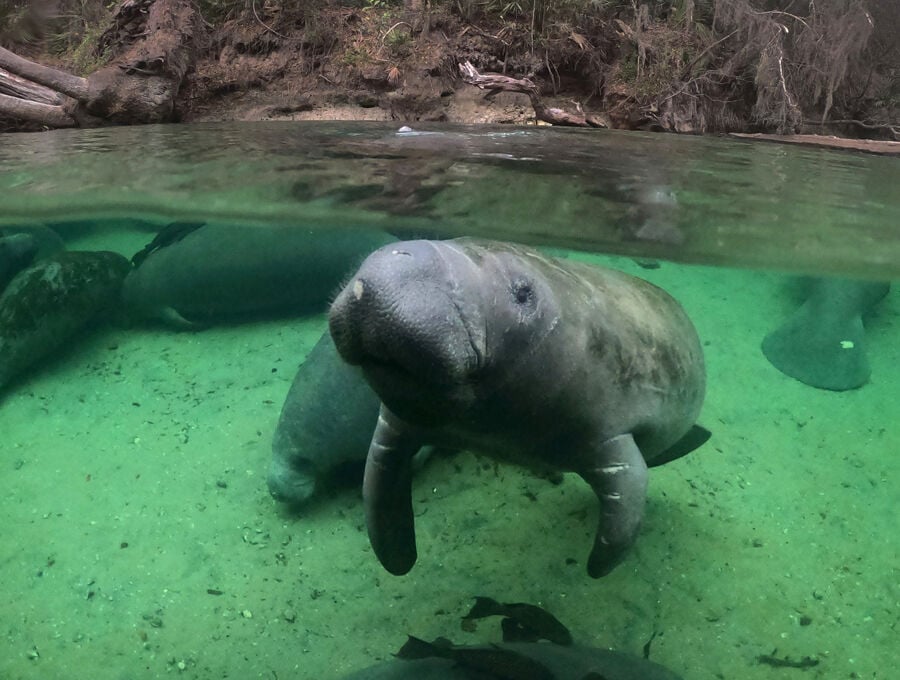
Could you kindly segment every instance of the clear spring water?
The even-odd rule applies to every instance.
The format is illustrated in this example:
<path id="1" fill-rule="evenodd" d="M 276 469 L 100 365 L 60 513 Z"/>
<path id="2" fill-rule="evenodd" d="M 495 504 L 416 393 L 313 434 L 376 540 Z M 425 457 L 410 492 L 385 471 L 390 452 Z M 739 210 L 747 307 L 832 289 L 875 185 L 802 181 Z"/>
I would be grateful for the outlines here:
<path id="1" fill-rule="evenodd" d="M 631 556 L 611 575 L 593 582 L 583 570 L 597 518 L 593 494 L 571 475 L 560 486 L 468 453 L 434 461 L 418 474 L 414 493 L 421 558 L 408 577 L 394 578 L 382 570 L 368 548 L 357 490 L 336 490 L 299 514 L 272 501 L 265 484 L 272 433 L 295 370 L 324 328 L 324 316 L 273 319 L 180 334 L 158 324 L 112 325 L 82 338 L 6 391 L 0 404 L 0 510 L 5 526 L 0 558 L 0 678 L 335 678 L 391 655 L 410 634 L 465 643 L 498 639 L 496 627 L 483 622 L 473 634 L 458 627 L 474 595 L 543 604 L 568 625 L 579 642 L 640 654 L 650 639 L 650 657 L 689 678 L 892 678 L 900 605 L 898 566 L 900 301 L 894 290 L 865 317 L 871 381 L 845 393 L 814 389 L 776 371 L 760 352 L 760 342 L 800 305 L 787 273 L 833 275 L 891 281 L 900 269 L 900 159 L 721 139 L 533 128 L 418 127 L 410 133 L 382 124 L 242 123 L 0 135 L 0 226 L 52 225 L 73 248 L 118 250 L 130 257 L 169 221 L 380 227 L 402 235 L 475 235 L 602 253 L 569 255 L 621 268 L 661 285 L 683 303 L 704 341 L 709 375 L 702 421 L 714 434 L 707 447 L 652 472 L 645 527 Z M 772 667 L 764 658 L 801 662 L 806 656 L 818 663 L 804 671 Z"/>

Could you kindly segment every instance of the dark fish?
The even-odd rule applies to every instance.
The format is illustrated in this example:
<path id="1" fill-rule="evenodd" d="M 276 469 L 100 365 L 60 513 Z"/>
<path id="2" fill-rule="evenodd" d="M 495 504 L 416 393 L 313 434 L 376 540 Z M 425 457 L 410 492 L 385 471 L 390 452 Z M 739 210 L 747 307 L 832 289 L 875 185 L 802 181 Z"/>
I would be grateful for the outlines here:
<path id="1" fill-rule="evenodd" d="M 153 240 L 131 258 L 132 266 L 137 267 L 153 252 L 158 249 L 179 241 L 187 235 L 205 224 L 204 222 L 175 222 L 167 225 L 161 229 Z"/>
<path id="2" fill-rule="evenodd" d="M 572 645 L 572 635 L 562 623 L 546 610 L 538 606 L 525 603 L 514 603 L 504 604 L 487 597 L 475 597 L 475 604 L 463 620 L 479 619 L 491 616 L 502 616 L 506 618 L 502 624 L 504 642 L 532 642 L 544 639 L 559 645 Z"/>
<path id="3" fill-rule="evenodd" d="M 451 660 L 465 669 L 485 674 L 487 678 L 495 678 L 499 680 L 555 680 L 555 675 L 540 662 L 516 651 L 492 645 L 485 647 L 475 647 L 455 646 L 446 639 L 440 638 L 431 643 L 413 636 L 408 636 L 408 640 L 395 656 L 408 660 L 439 658 Z"/>

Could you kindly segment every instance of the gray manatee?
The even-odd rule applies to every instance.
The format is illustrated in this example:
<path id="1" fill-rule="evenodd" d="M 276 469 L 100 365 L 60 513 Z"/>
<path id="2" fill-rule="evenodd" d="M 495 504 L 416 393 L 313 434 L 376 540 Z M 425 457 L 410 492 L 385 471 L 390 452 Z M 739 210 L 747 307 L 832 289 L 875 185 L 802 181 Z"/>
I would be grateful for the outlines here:
<path id="1" fill-rule="evenodd" d="M 7 286 L 0 297 L 0 388 L 6 386 L 14 377 L 63 346 L 77 333 L 87 326 L 101 311 L 114 305 L 118 300 L 122 282 L 130 268 L 130 264 L 126 258 L 114 252 L 96 252 L 64 251 L 49 256 L 18 273 Z"/>
<path id="2" fill-rule="evenodd" d="M 368 253 L 393 239 L 384 232 L 365 229 L 314 229 L 289 226 L 252 226 L 205 224 L 168 244 L 150 251 L 127 278 L 123 287 L 123 299 L 127 306 L 144 316 L 161 318 L 181 328 L 251 315 L 282 313 L 316 313 L 325 311 L 332 296 L 344 279 Z"/>
<path id="3" fill-rule="evenodd" d="M 822 389 L 841 391 L 859 388 L 869 381 L 871 370 L 867 355 L 863 317 L 889 292 L 890 284 L 885 282 L 813 277 L 803 281 L 808 290 L 806 300 L 783 324 L 764 338 L 762 348 L 764 355 L 781 372 L 808 385 Z"/>
<path id="4" fill-rule="evenodd" d="M 63 242 L 56 233 L 44 226 L 32 226 L 28 227 L 0 227 L 0 292 L 2 292 L 11 279 L 20 271 L 36 260 L 58 251 L 64 249 Z"/>
<path id="5" fill-rule="evenodd" d="M 28 233 L 17 233 L 6 236 L 0 236 L 0 293 L 4 290 L 9 281 L 20 271 L 29 265 L 38 252 L 38 244 L 36 239 Z"/>
<path id="6" fill-rule="evenodd" d="M 695 424 L 705 393 L 705 364 L 696 331 L 679 304 L 663 290 L 625 273 L 548 257 L 518 245 L 469 239 L 446 241 L 407 241 L 385 246 L 368 257 L 332 304 L 328 323 L 337 348 L 346 362 L 359 366 L 383 402 L 366 461 L 363 491 L 369 537 L 377 557 L 389 572 L 402 575 L 414 566 L 416 551 L 411 494 L 411 457 L 424 444 L 475 450 L 543 472 L 576 472 L 593 488 L 600 502 L 599 528 L 588 563 L 588 573 L 595 578 L 610 572 L 634 542 L 644 511 L 648 466 L 673 459 L 700 445 L 710 434 Z"/>
<path id="7" fill-rule="evenodd" d="M 308 500 L 315 492 L 319 483 L 347 463 L 362 463 L 365 459 L 372 432 L 377 421 L 380 402 L 359 371 L 341 360 L 329 333 L 325 332 L 299 368 L 283 406 L 272 444 L 272 458 L 267 479 L 268 489 L 277 500 L 298 505 Z"/>

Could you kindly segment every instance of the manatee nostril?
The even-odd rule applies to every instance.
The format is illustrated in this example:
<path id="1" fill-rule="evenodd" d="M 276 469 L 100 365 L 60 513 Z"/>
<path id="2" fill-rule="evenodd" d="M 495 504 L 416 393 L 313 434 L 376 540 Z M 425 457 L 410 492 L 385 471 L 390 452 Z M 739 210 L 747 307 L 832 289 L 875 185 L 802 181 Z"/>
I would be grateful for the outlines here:
<path id="1" fill-rule="evenodd" d="M 391 251 L 392 256 L 393 255 L 397 255 L 412 256 L 412 253 L 408 251 L 395 249 Z"/>

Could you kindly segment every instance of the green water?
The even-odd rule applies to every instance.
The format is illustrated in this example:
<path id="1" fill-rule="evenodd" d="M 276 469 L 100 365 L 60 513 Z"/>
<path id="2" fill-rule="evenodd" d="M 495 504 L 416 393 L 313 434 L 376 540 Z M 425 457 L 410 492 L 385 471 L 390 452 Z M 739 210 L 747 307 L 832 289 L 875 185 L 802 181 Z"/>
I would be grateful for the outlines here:
<path id="1" fill-rule="evenodd" d="M 102 129 L 0 137 L 0 224 L 129 218 L 161 223 L 174 220 L 216 220 L 248 224 L 277 222 L 318 226 L 377 225 L 413 234 L 438 229 L 445 235 L 473 235 L 710 264 L 759 267 L 893 279 L 900 268 L 900 207 L 896 198 L 900 169 L 897 158 L 715 138 L 541 128 L 417 126 L 412 133 L 399 133 L 397 124 L 260 122 Z M 649 220 L 664 225 L 662 239 L 634 235 L 634 225 Z"/>
<path id="2" fill-rule="evenodd" d="M 779 373 L 761 354 L 760 342 L 801 303 L 787 273 L 801 272 L 893 280 L 900 267 L 900 159 L 716 139 L 516 128 L 421 128 L 436 134 L 398 134 L 395 126 L 278 123 L 112 129 L 0 136 L 0 226 L 52 224 L 71 249 L 110 249 L 132 256 L 168 221 L 184 219 L 254 225 L 375 226 L 406 234 L 473 234 L 607 253 L 567 255 L 627 271 L 662 286 L 683 304 L 705 344 L 709 388 L 700 421 L 714 433 L 707 446 L 651 472 L 645 523 L 633 552 L 611 575 L 592 581 L 584 571 L 597 520 L 596 498 L 574 474 L 558 485 L 469 452 L 430 461 L 413 481 L 420 560 L 407 577 L 392 577 L 381 568 L 368 545 L 358 490 L 335 489 L 299 514 L 272 500 L 265 483 L 274 426 L 297 368 L 325 328 L 324 315 L 272 318 L 179 333 L 159 323 L 109 323 L 68 343 L 57 355 L 5 390 L 0 403 L 0 510 L 5 525 L 0 560 L 0 678 L 337 678 L 392 655 L 411 634 L 468 644 L 499 640 L 494 623 L 463 632 L 459 622 L 475 595 L 542 604 L 569 626 L 578 642 L 640 655 L 650 639 L 650 658 L 691 679 L 892 678 L 900 623 L 900 560 L 896 528 L 899 487 L 900 297 L 894 289 L 867 314 L 865 338 L 872 378 L 860 389 L 838 392 L 815 389 Z M 763 655 L 819 662 L 805 671 L 760 663 Z M 633 257 L 659 260 L 659 268 L 643 268 Z"/>

